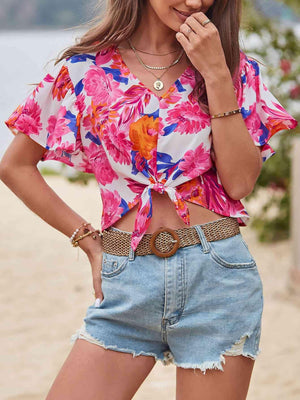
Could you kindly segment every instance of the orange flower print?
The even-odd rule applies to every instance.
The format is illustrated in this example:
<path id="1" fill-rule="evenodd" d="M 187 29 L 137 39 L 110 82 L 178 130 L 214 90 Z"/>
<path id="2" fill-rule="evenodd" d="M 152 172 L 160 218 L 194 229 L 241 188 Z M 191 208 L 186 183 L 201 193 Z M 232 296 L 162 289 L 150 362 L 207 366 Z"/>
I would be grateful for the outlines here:
<path id="1" fill-rule="evenodd" d="M 205 194 L 203 188 L 199 182 L 199 178 L 197 177 L 178 186 L 177 187 L 177 191 L 181 194 L 184 199 L 189 199 L 189 201 L 202 205 L 206 207 L 207 207 L 207 203 L 205 198 Z"/>
<path id="2" fill-rule="evenodd" d="M 131 124 L 129 134 L 131 140 L 133 144 L 132 150 L 139 152 L 141 156 L 148 160 L 152 158 L 151 152 L 156 148 L 157 144 L 157 139 L 159 127 L 159 119 L 157 118 L 154 120 L 153 116 L 149 117 L 150 116 L 145 115 L 137 121 Z"/>
<path id="3" fill-rule="evenodd" d="M 13 133 L 16 134 L 17 134 L 16 122 L 22 113 L 24 108 L 24 106 L 23 105 L 19 105 L 16 109 L 6 121 L 7 122 L 5 122 L 8 128 L 12 129 Z"/>
<path id="4" fill-rule="evenodd" d="M 69 89 L 73 90 L 73 85 L 69 75 L 68 68 L 65 66 L 63 66 L 60 71 L 54 83 L 52 91 L 53 99 L 57 98 L 58 101 L 60 101 L 64 98 L 67 93 Z"/>

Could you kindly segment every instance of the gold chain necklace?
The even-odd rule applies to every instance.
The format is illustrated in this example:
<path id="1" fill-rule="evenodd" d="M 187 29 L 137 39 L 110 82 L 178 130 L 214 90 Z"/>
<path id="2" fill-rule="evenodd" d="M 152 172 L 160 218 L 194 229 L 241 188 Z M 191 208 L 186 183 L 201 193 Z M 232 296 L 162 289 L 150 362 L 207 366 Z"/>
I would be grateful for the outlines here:
<path id="1" fill-rule="evenodd" d="M 149 68 L 150 67 L 146 65 L 138 55 L 135 48 L 132 45 L 129 40 L 129 42 L 130 46 L 134 52 L 134 53 L 136 56 L 141 65 L 151 73 L 156 79 L 157 80 L 153 83 L 153 87 L 158 91 L 162 90 L 164 87 L 164 85 L 161 79 L 163 76 L 169 69 L 180 61 L 183 55 L 184 51 L 183 48 L 179 57 L 170 65 L 166 67 L 152 67 L 152 69 L 165 69 L 165 71 L 161 74 L 163 75 L 158 76 L 155 74 L 150 70 L 148 70 Z"/>
<path id="2" fill-rule="evenodd" d="M 136 50 L 137 51 L 145 54 L 157 56 L 164 56 L 178 52 L 178 49 L 172 51 L 168 53 L 152 53 L 148 52 L 135 48 Z M 127 49 L 127 48 L 119 46 L 120 49 Z"/>
<path id="3" fill-rule="evenodd" d="M 136 56 L 142 65 L 148 69 L 159 70 L 168 69 L 173 66 L 177 64 L 180 61 L 183 54 L 184 50 L 182 49 L 179 57 L 168 66 L 159 67 L 155 66 L 150 66 L 145 64 L 142 60 L 137 53 L 136 49 L 132 44 L 130 40 L 128 39 L 129 44 L 130 46 L 134 52 Z"/>

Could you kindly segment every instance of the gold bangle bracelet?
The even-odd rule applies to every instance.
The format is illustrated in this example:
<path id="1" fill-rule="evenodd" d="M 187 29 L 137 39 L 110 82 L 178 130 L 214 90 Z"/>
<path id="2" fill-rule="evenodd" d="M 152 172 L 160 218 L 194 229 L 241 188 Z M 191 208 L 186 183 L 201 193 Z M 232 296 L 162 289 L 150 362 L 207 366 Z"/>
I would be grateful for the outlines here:
<path id="1" fill-rule="evenodd" d="M 224 117 L 227 116 L 239 113 L 241 113 L 241 108 L 240 108 L 230 111 L 222 113 L 216 114 L 211 116 L 211 119 Z"/>
<path id="2" fill-rule="evenodd" d="M 98 228 L 97 230 L 89 231 L 82 235 L 74 239 L 72 242 L 73 247 L 77 247 L 79 244 L 78 242 L 84 238 L 91 235 L 93 235 L 92 237 L 94 240 L 97 238 L 97 235 L 100 237 L 102 237 L 102 233 Z M 97 234 L 95 235 L 92 234 Z"/>

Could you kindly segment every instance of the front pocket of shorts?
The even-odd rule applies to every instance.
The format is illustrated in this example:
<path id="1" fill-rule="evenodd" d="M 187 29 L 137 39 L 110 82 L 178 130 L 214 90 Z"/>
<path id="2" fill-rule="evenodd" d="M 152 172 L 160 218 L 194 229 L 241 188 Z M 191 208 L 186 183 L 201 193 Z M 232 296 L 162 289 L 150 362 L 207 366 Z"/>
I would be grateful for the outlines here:
<path id="1" fill-rule="evenodd" d="M 129 257 L 127 256 L 117 256 L 106 253 L 103 253 L 103 258 L 102 265 L 101 276 L 107 278 L 113 277 L 118 275 L 124 271 L 128 263 Z"/>
<path id="2" fill-rule="evenodd" d="M 210 250 L 211 258 L 220 266 L 226 268 L 246 269 L 249 268 L 257 268 L 256 263 L 243 238 L 240 233 L 235 236 L 217 241 L 210 242 Z"/>

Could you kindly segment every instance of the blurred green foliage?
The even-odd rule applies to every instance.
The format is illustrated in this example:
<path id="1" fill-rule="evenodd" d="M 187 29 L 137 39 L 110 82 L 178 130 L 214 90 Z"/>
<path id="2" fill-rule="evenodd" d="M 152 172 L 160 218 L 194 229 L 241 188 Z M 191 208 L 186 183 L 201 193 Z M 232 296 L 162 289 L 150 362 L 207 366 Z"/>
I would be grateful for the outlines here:
<path id="1" fill-rule="evenodd" d="M 294 11 L 300 15 L 300 4 L 299 0 L 277 0 L 291 7 Z"/>
<path id="2" fill-rule="evenodd" d="M 78 183 L 83 185 L 87 185 L 88 184 L 90 180 L 95 180 L 95 175 L 90 173 L 86 173 L 79 171 L 74 171 L 71 175 L 64 171 L 66 170 L 66 164 L 61 164 L 61 168 L 59 170 L 55 170 L 55 169 L 42 166 L 41 165 L 40 172 L 43 176 L 59 176 L 63 175 L 69 182 L 74 183 Z"/>
<path id="3" fill-rule="evenodd" d="M 300 42 L 293 28 L 265 18 L 257 13 L 253 8 L 252 1 L 244 0 L 243 30 L 246 37 L 245 51 L 263 63 L 266 67 L 261 67 L 262 75 L 270 81 L 267 85 L 269 89 L 285 108 L 299 121 L 300 113 Z M 251 225 L 257 230 L 259 239 L 263 241 L 274 241 L 288 238 L 290 233 L 291 185 L 291 153 L 293 137 L 300 133 L 299 126 L 292 131 L 283 131 L 276 134 L 277 138 L 271 139 L 270 143 L 277 153 L 265 162 L 253 192 L 245 200 L 249 200 L 257 196 L 261 188 L 267 188 L 270 195 L 258 214 L 252 217 Z M 289 0 L 284 2 L 300 12 L 300 5 L 298 1 Z M 248 44 L 247 40 L 256 36 L 260 40 L 254 44 Z"/>
<path id="4" fill-rule="evenodd" d="M 69 177 L 67 177 L 67 180 L 72 183 L 76 182 L 77 183 L 84 185 L 86 185 L 88 184 L 90 180 L 95 180 L 95 175 L 93 174 L 81 172 L 79 170 L 76 175 Z"/>

